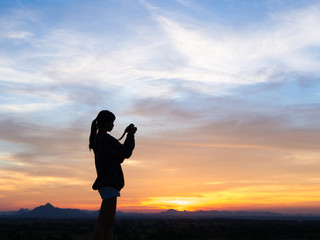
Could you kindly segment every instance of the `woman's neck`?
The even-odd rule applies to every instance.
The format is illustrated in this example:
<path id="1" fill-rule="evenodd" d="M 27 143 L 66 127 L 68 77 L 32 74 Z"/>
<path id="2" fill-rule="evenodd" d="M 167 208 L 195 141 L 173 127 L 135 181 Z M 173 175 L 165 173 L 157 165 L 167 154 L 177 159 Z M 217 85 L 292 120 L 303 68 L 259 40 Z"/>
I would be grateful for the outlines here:
<path id="1" fill-rule="evenodd" d="M 99 129 L 98 131 L 102 133 L 107 133 L 108 132 L 107 129 Z"/>

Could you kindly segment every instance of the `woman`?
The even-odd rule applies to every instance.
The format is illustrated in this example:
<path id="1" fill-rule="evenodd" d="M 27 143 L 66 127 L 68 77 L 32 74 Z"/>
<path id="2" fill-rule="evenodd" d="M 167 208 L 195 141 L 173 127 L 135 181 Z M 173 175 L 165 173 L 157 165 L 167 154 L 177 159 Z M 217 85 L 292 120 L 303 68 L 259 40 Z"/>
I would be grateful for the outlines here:
<path id="1" fill-rule="evenodd" d="M 109 240 L 113 239 L 113 228 L 116 210 L 117 197 L 120 196 L 120 191 L 124 185 L 124 178 L 121 165 L 125 158 L 129 158 L 131 155 L 135 145 L 134 135 L 137 129 L 133 124 L 127 127 L 125 131 L 127 135 L 125 142 L 122 144 L 115 138 L 108 134 L 114 127 L 115 115 L 109 111 L 105 110 L 98 113 L 98 117 L 92 121 L 91 130 L 89 141 L 89 149 L 94 151 L 96 171 L 97 171 L 97 177 L 92 187 L 94 190 L 98 190 L 102 200 L 101 206 L 95 228 L 94 233 L 94 240 Z"/>

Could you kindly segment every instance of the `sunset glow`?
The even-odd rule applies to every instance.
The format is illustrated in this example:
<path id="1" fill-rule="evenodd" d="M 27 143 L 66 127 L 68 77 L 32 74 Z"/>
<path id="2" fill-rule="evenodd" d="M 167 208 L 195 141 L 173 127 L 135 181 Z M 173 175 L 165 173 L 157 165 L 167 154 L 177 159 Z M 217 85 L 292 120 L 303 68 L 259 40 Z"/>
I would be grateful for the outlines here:
<path id="1" fill-rule="evenodd" d="M 111 134 L 118 139 L 127 125 L 134 123 L 138 128 L 136 136 L 136 148 L 131 158 L 124 162 L 125 186 L 118 201 L 118 209 L 124 211 L 157 212 L 169 209 L 192 211 L 205 210 L 260 210 L 296 213 L 320 213 L 320 32 L 320 1 L 283 0 L 279 1 L 246 1 L 226 0 L 204 1 L 186 0 L 168 1 L 144 0 L 44 1 L 40 0 L 20 1 L 5 0 L 0 3 L 0 190 L 0 211 L 33 208 L 48 202 L 57 207 L 97 210 L 101 202 L 99 194 L 91 188 L 96 176 L 93 155 L 87 147 L 91 122 L 101 109 L 108 109 L 116 115 L 115 127 Z"/>

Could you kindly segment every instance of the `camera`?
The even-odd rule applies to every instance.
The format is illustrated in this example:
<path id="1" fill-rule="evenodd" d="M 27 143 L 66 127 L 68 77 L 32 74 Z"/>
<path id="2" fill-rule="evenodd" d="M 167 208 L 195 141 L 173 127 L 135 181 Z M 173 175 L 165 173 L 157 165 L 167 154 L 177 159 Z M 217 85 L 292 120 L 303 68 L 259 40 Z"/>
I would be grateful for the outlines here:
<path id="1" fill-rule="evenodd" d="M 136 128 L 132 122 L 129 126 L 127 126 L 123 134 L 118 140 L 120 141 L 125 135 L 125 134 L 130 132 L 131 133 L 135 134 L 136 130 L 137 132 L 137 126 Z"/>
<path id="2" fill-rule="evenodd" d="M 136 128 L 132 122 L 126 129 L 125 132 L 129 132 L 130 130 L 135 132 L 136 130 L 137 132 L 137 126 Z"/>

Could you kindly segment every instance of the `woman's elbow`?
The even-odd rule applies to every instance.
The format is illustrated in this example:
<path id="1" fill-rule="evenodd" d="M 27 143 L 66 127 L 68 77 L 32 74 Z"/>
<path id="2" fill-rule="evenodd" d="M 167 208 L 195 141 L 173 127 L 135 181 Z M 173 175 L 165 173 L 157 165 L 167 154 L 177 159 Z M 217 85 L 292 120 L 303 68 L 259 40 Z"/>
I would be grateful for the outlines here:
<path id="1" fill-rule="evenodd" d="M 132 152 L 128 152 L 130 153 L 126 153 L 125 156 L 126 159 L 130 158 L 132 154 Z"/>

